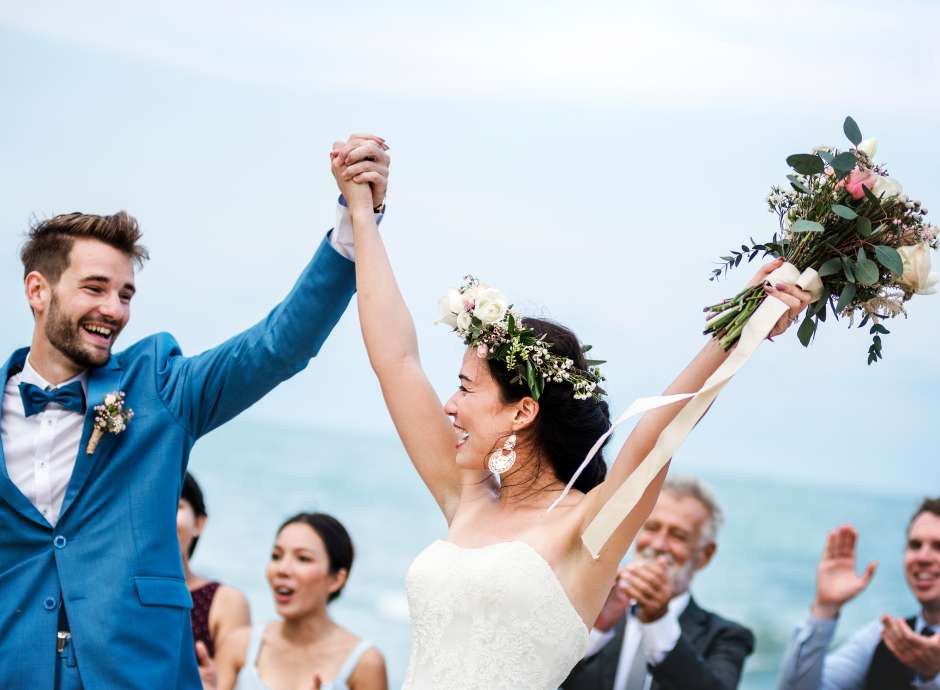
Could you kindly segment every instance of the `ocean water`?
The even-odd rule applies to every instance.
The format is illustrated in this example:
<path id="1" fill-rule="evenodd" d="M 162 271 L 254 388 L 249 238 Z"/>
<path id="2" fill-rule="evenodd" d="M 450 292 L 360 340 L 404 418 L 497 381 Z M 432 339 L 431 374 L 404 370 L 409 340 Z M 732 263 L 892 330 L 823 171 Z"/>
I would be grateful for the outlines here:
<path id="1" fill-rule="evenodd" d="M 263 574 L 276 527 L 287 516 L 302 509 L 331 512 L 347 526 L 353 538 L 357 553 L 349 584 L 330 612 L 337 621 L 376 644 L 386 656 L 392 689 L 401 686 L 411 645 L 403 578 L 412 559 L 431 541 L 445 535 L 445 524 L 429 494 L 418 479 L 395 437 L 274 425 L 252 420 L 236 420 L 198 442 L 189 467 L 204 488 L 210 518 L 192 565 L 198 571 L 240 588 L 249 597 L 254 621 L 272 620 L 275 609 Z M 843 611 L 837 639 L 842 639 L 856 627 L 884 613 L 909 615 L 917 607 L 904 582 L 901 566 L 905 524 L 921 496 L 884 495 L 831 486 L 802 486 L 725 473 L 699 473 L 715 490 L 727 517 L 715 560 L 694 581 L 692 591 L 701 606 L 748 625 L 757 637 L 757 649 L 747 662 L 741 688 L 768 690 L 774 687 L 782 652 L 795 626 L 806 617 L 813 592 L 816 564 L 828 529 L 844 523 L 854 524 L 860 532 L 860 567 L 877 558 L 879 569 L 869 588 Z"/>

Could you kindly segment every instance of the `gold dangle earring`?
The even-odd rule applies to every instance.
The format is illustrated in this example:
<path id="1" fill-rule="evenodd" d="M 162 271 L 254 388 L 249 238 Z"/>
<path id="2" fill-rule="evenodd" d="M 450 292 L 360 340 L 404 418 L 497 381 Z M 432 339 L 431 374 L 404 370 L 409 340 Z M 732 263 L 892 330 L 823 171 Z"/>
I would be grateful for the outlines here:
<path id="1" fill-rule="evenodd" d="M 488 461 L 488 468 L 491 473 L 498 475 L 502 475 L 512 467 L 516 460 L 516 456 L 515 447 L 517 439 L 516 434 L 511 434 L 504 443 L 503 447 L 490 454 Z"/>

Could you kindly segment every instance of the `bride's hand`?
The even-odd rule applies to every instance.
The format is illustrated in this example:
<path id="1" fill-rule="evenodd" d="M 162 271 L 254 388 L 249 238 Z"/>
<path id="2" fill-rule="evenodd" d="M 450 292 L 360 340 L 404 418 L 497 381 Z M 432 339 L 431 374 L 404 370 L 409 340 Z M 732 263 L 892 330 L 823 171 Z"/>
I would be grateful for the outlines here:
<path id="1" fill-rule="evenodd" d="M 780 318 L 767 338 L 771 338 L 781 335 L 794 323 L 798 320 L 801 313 L 812 301 L 812 294 L 794 285 L 779 283 L 772 285 L 767 282 L 768 276 L 785 262 L 781 257 L 762 267 L 754 276 L 748 284 L 749 288 L 764 283 L 763 289 L 766 295 L 775 297 L 786 304 L 789 309 Z"/>

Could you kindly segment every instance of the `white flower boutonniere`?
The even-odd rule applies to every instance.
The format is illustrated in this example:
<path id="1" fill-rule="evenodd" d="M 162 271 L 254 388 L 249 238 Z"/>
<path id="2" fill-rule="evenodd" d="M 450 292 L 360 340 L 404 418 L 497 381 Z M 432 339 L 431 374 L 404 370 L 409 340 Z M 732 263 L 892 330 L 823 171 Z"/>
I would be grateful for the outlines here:
<path id="1" fill-rule="evenodd" d="M 121 391 L 116 391 L 106 395 L 103 402 L 95 407 L 96 414 L 93 431 L 86 447 L 86 455 L 93 455 L 98 445 L 105 433 L 121 434 L 126 429 L 134 414 L 132 409 L 124 407 L 125 392 Z"/>

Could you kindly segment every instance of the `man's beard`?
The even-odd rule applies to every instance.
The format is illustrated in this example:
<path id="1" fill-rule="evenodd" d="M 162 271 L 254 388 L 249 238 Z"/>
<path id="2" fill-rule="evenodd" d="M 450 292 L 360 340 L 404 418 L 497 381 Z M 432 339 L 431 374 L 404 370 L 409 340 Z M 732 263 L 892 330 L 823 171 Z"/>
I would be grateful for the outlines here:
<path id="1" fill-rule="evenodd" d="M 100 353 L 87 349 L 81 341 L 80 331 L 81 327 L 81 320 L 73 324 L 66 315 L 61 312 L 59 303 L 56 295 L 53 290 L 49 311 L 45 325 L 45 336 L 53 346 L 74 363 L 81 368 L 90 368 L 104 366 L 110 359 L 110 344 L 106 353 Z M 111 342 L 113 342 L 119 331 L 115 330 Z"/>
<path id="2" fill-rule="evenodd" d="M 690 558 L 686 563 L 681 566 L 677 564 L 672 554 L 668 552 L 660 552 L 651 547 L 636 551 L 636 559 L 639 561 L 653 561 L 660 557 L 664 558 L 666 565 L 668 575 L 671 581 L 675 594 L 679 594 L 688 590 L 694 575 L 695 571 L 694 559 Z"/>

